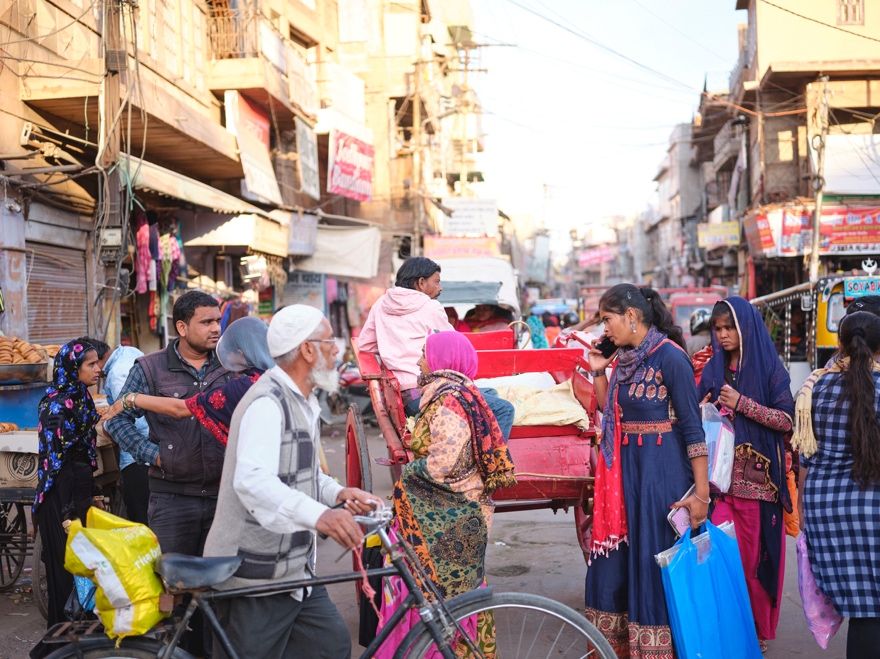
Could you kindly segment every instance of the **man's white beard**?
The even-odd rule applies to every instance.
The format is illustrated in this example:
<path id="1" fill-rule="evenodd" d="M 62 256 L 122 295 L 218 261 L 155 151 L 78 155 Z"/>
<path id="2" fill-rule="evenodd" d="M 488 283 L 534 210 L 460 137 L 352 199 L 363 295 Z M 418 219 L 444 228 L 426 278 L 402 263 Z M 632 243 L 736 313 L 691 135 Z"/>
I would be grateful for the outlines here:
<path id="1" fill-rule="evenodd" d="M 339 375 L 333 365 L 325 363 L 319 368 L 312 369 L 311 376 L 312 382 L 315 387 L 324 391 L 329 394 L 334 394 L 338 392 L 339 388 Z"/>

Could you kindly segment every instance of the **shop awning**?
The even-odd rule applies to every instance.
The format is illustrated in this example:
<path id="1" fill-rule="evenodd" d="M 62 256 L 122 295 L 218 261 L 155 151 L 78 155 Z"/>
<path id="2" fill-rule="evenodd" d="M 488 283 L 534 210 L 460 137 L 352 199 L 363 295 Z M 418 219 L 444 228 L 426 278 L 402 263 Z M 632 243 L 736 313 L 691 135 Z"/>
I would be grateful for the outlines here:
<path id="1" fill-rule="evenodd" d="M 289 227 L 272 219 L 251 213 L 245 213 L 233 217 L 212 229 L 196 237 L 185 242 L 186 247 L 247 247 L 265 254 L 283 257 L 288 256 Z"/>
<path id="2" fill-rule="evenodd" d="M 124 177 L 126 171 L 130 172 L 132 188 L 147 190 L 178 199 L 222 213 L 231 214 L 245 213 L 266 217 L 270 217 L 263 210 L 249 203 L 201 182 L 150 162 L 122 154 L 118 162 Z"/>
<path id="3" fill-rule="evenodd" d="M 297 270 L 324 274 L 337 277 L 347 277 L 363 279 L 369 279 L 377 276 L 381 239 L 381 230 L 374 226 L 348 226 L 319 224 L 314 254 L 296 263 Z"/>

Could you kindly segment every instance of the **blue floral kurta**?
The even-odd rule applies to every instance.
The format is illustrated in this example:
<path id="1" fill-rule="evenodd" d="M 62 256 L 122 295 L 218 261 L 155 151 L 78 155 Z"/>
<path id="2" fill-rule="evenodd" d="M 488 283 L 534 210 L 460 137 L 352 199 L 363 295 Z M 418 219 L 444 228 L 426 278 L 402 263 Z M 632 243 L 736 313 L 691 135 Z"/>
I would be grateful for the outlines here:
<path id="1" fill-rule="evenodd" d="M 617 400 L 621 409 L 621 459 L 624 501 L 628 525 L 628 541 L 606 555 L 594 557 L 586 575 L 586 615 L 609 640 L 621 657 L 673 659 L 672 641 L 660 571 L 653 556 L 672 546 L 677 538 L 667 519 L 671 504 L 681 498 L 694 482 L 690 458 L 707 454 L 692 366 L 685 352 L 668 342 L 661 345 L 638 367 L 632 382 L 621 385 Z"/>

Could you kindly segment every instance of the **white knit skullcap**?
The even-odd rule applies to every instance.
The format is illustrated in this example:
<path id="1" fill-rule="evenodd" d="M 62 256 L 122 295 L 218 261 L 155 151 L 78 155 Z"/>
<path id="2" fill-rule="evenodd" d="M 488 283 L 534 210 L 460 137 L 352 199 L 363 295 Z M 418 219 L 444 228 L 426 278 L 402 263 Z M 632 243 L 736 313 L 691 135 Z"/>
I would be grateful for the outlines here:
<path id="1" fill-rule="evenodd" d="M 267 341 L 270 355 L 275 358 L 288 353 L 298 347 L 316 331 L 325 317 L 322 312 L 311 306 L 300 304 L 294 304 L 283 308 L 274 315 L 270 322 L 267 337 Z"/>

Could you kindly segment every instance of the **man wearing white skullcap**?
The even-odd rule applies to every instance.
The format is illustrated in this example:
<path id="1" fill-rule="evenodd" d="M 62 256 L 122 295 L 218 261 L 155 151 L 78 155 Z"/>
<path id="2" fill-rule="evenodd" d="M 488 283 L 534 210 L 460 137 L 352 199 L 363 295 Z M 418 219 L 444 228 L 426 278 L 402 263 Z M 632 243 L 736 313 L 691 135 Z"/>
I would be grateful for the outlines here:
<path id="1" fill-rule="evenodd" d="M 379 503 L 375 496 L 355 488 L 344 488 L 317 468 L 320 439 L 320 408 L 313 391 L 316 387 L 333 391 L 338 384 L 334 361 L 338 351 L 329 321 L 316 308 L 293 304 L 278 311 L 271 320 L 267 336 L 268 347 L 276 365 L 261 376 L 237 406 L 231 424 L 216 513 L 205 547 L 205 556 L 239 556 L 243 561 L 233 577 L 218 587 L 228 589 L 306 578 L 315 574 L 317 531 L 348 548 L 359 546 L 363 536 L 351 513 L 365 513 Z M 218 615 L 235 652 L 244 657 L 349 658 L 350 640 L 347 628 L 323 586 L 276 595 L 233 598 L 216 602 Z M 221 640 L 215 637 L 214 656 L 227 657 Z"/>

